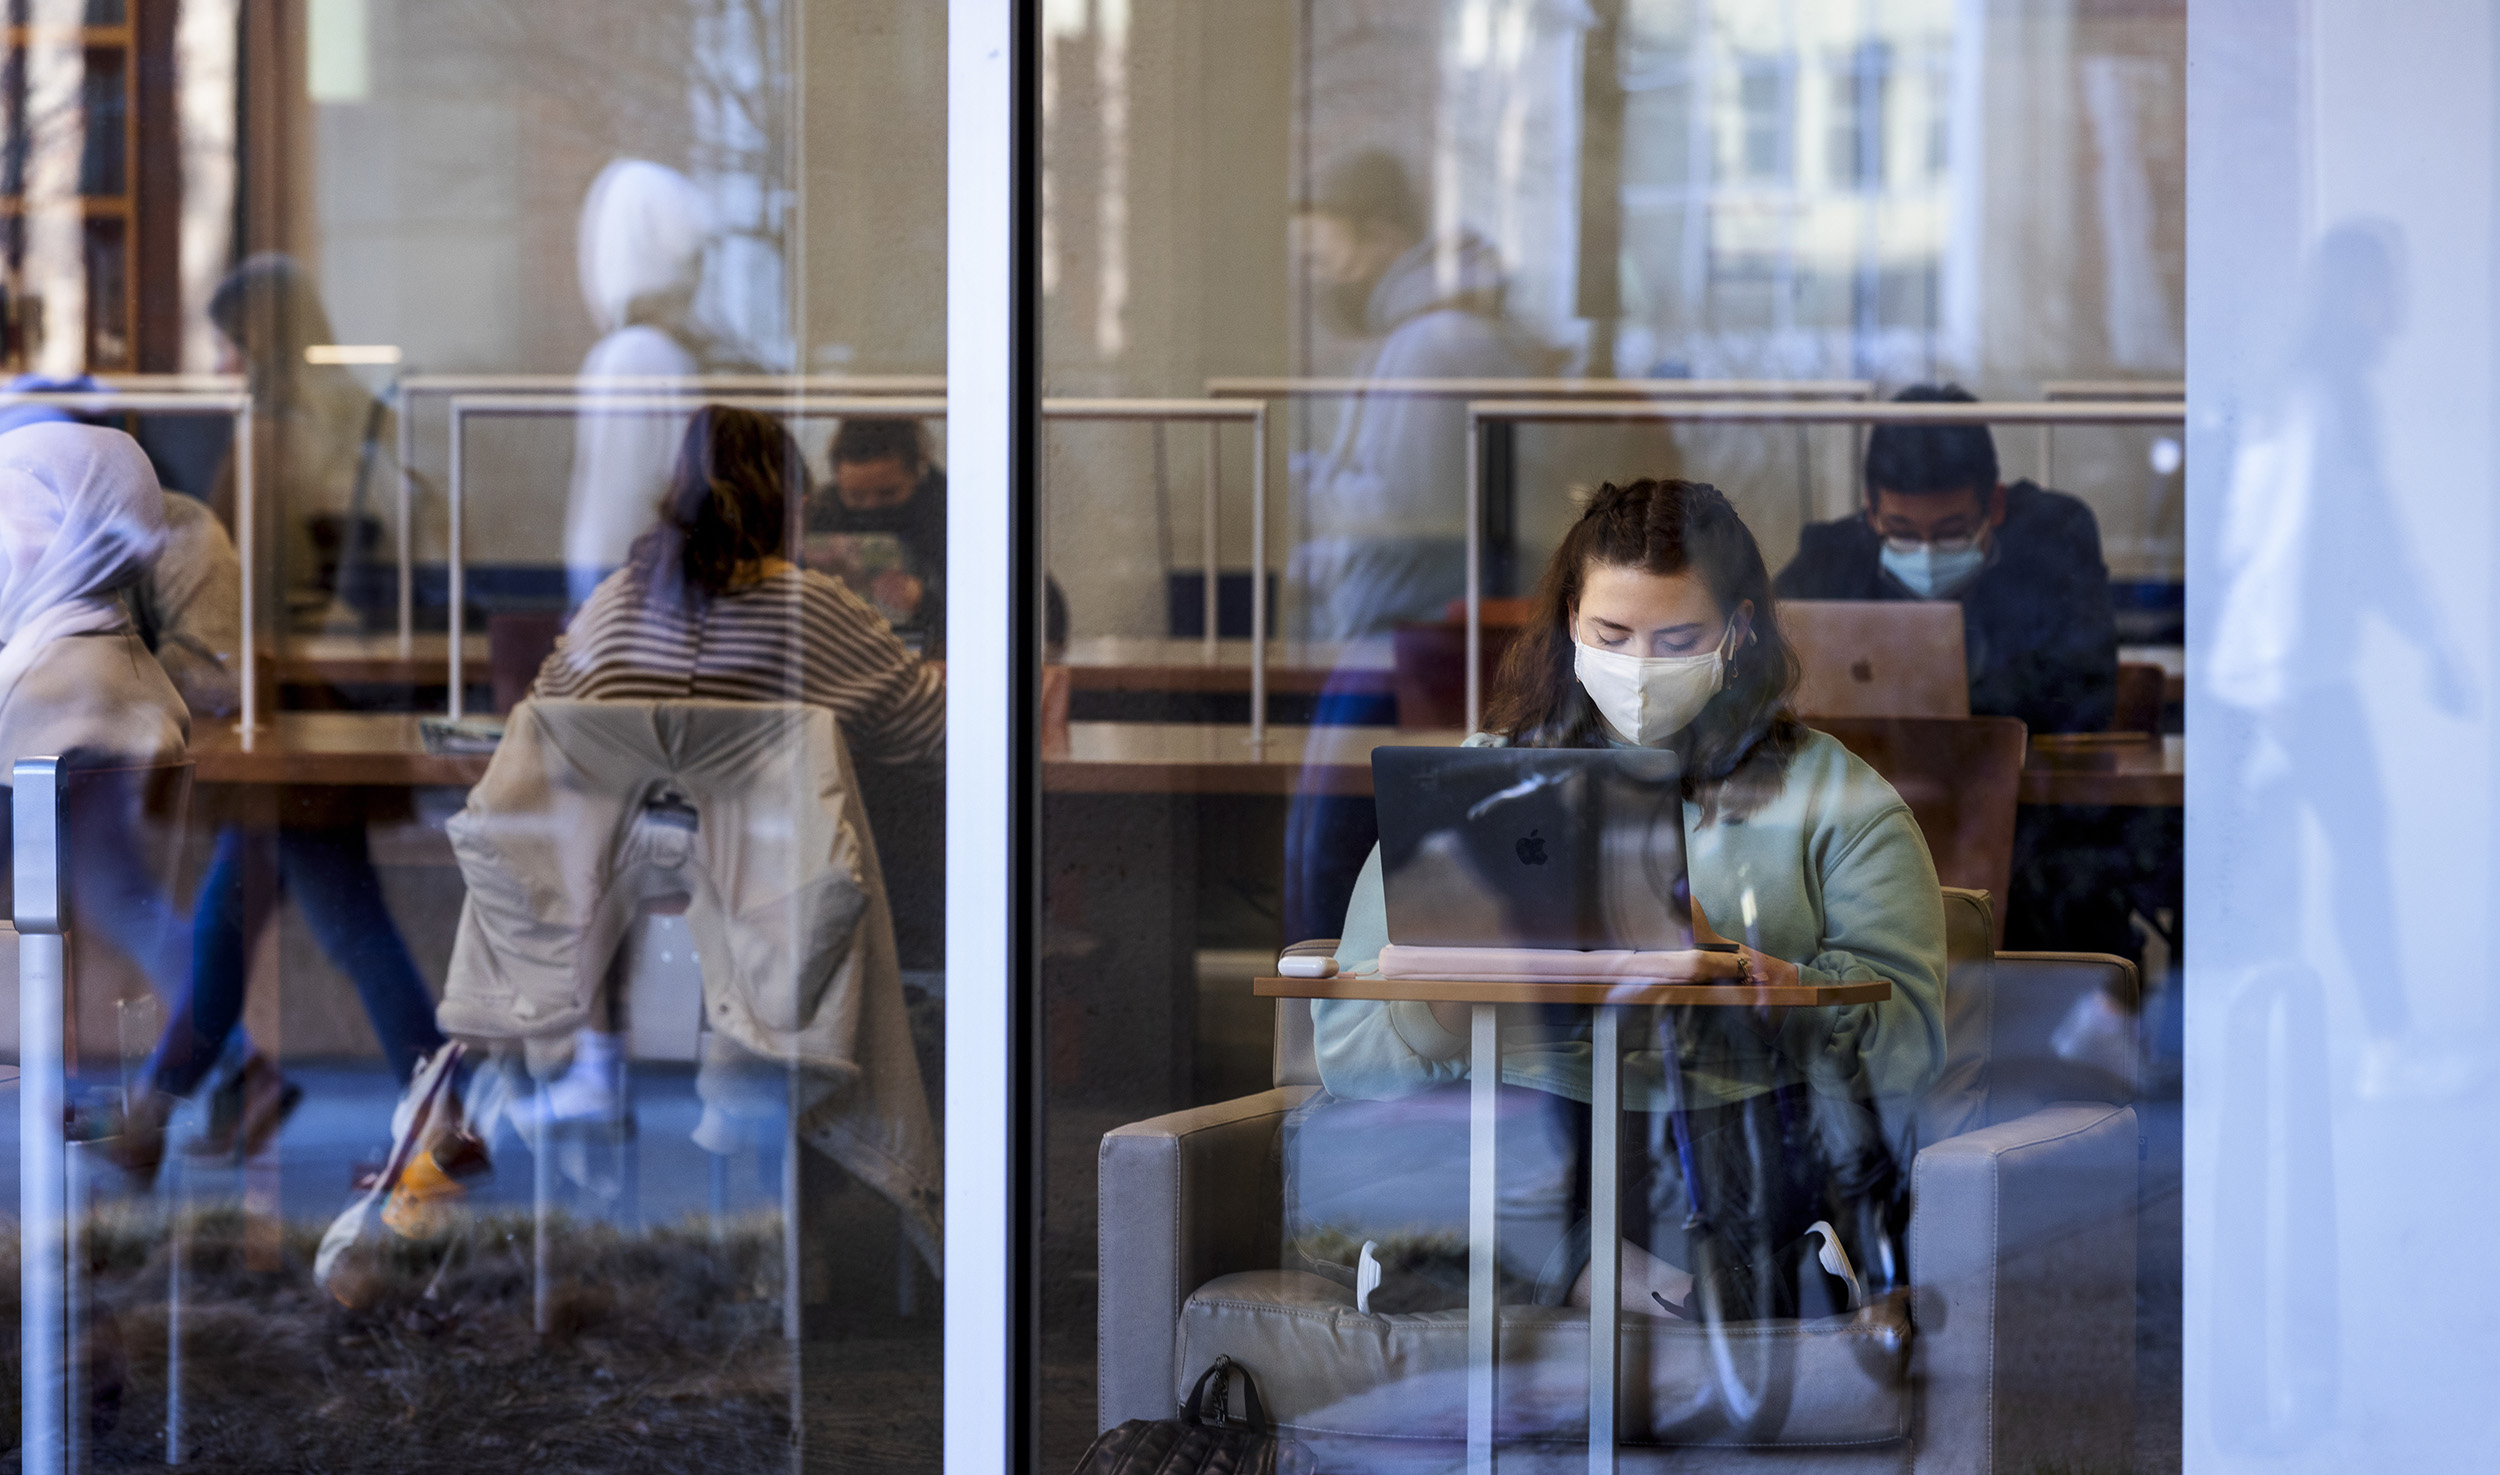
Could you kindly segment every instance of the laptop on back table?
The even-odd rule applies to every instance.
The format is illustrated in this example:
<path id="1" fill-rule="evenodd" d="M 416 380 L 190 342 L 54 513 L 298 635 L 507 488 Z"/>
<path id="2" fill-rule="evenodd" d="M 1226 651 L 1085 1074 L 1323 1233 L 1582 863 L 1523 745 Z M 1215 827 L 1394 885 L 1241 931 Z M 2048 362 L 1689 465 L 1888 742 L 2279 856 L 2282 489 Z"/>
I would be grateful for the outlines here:
<path id="1" fill-rule="evenodd" d="M 1797 601 L 1779 602 L 1779 621 L 1800 659 L 1804 674 L 1793 704 L 1801 717 L 1968 717 L 1970 713 L 1962 606 L 1954 601 Z"/>

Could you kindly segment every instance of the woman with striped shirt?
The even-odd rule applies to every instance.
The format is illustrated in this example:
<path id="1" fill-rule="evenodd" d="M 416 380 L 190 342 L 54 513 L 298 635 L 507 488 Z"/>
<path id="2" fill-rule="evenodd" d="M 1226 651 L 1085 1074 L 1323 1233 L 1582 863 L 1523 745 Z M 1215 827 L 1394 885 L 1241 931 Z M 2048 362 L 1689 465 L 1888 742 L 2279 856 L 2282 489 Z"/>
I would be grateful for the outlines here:
<path id="1" fill-rule="evenodd" d="M 775 420 L 751 411 L 712 405 L 692 417 L 657 522 L 636 540 L 624 566 L 603 580 L 573 619 L 533 683 L 532 697 L 561 700 L 644 700 L 802 701 L 832 710 L 855 765 L 901 764 L 942 758 L 944 731 L 943 672 L 907 650 L 878 612 L 837 579 L 793 565 L 786 557 L 809 489 L 806 464 L 796 440 Z M 553 1120 L 611 1117 L 619 1108 L 616 1034 L 588 1029 L 577 1032 L 574 1062 L 544 1097 Z"/>
<path id="2" fill-rule="evenodd" d="M 832 709 L 856 763 L 899 763 L 933 759 L 942 755 L 944 700 L 941 672 L 910 653 L 876 611 L 838 580 L 788 562 L 795 513 L 808 498 L 808 473 L 798 443 L 776 420 L 750 411 L 707 405 L 691 421 L 657 523 L 636 540 L 626 565 L 600 582 L 538 674 L 531 695 L 547 699 L 805 701 Z"/>

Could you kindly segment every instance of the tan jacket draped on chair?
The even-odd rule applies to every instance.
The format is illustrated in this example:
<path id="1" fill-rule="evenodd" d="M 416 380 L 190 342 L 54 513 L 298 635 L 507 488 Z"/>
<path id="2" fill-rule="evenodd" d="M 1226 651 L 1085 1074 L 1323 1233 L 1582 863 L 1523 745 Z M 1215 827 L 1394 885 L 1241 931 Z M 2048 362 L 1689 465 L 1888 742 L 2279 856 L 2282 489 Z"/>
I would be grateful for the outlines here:
<path id="1" fill-rule="evenodd" d="M 650 899 L 682 894 L 701 964 L 706 1025 L 746 1051 L 811 1073 L 826 1087 L 801 1111 L 798 1134 L 894 1202 L 933 1269 L 942 1225 L 940 1158 L 907 1022 L 883 881 L 850 761 L 832 713 L 818 706 L 780 703 L 526 701 L 515 707 L 488 773 L 447 828 L 468 888 L 439 1019 L 451 1035 L 525 1042 L 540 1065 L 588 1018 L 628 928 Z"/>

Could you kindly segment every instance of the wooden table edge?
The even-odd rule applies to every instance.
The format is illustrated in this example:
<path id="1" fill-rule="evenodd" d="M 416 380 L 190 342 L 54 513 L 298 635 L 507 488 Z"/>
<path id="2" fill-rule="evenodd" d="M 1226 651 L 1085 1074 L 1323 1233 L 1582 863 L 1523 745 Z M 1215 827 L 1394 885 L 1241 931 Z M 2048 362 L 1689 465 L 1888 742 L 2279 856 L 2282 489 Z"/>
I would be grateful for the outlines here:
<path id="1" fill-rule="evenodd" d="M 1538 1003 L 1744 1007 L 1806 1007 L 1883 1002 L 1891 997 L 1892 985 L 1882 980 L 1821 985 L 1763 985 L 1677 984 L 1636 981 L 1541 981 L 1434 980 L 1341 974 L 1327 979 L 1260 977 L 1252 980 L 1256 997 L 1467 1003 Z"/>
<path id="2" fill-rule="evenodd" d="M 482 780 L 490 758 L 480 755 L 403 752 L 377 753 L 286 750 L 272 743 L 270 751 L 242 752 L 231 748 L 193 753 L 195 784 L 224 786 L 283 785 L 323 787 L 470 787 Z"/>
<path id="3" fill-rule="evenodd" d="M 1076 691 L 1181 694 L 1242 694 L 1249 690 L 1250 674 L 1247 666 L 1212 667 L 1181 665 L 1165 666 L 1069 664 L 1071 688 Z M 1394 695 L 1395 672 L 1369 667 L 1339 671 L 1297 668 L 1271 668 L 1267 676 L 1270 693 L 1314 694 L 1332 690 L 1367 696 Z"/>
<path id="4" fill-rule="evenodd" d="M 2018 804 L 2037 807 L 2090 806 L 2149 808 L 2179 808 L 2184 806 L 2185 773 L 2026 767 L 2018 786 Z"/>

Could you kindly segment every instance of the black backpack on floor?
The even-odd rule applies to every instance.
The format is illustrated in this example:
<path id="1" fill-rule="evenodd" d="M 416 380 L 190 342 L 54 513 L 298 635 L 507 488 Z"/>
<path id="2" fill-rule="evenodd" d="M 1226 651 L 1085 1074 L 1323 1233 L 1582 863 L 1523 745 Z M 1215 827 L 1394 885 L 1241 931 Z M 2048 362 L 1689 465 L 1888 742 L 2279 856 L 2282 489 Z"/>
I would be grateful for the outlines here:
<path id="1" fill-rule="evenodd" d="M 1198 1379 L 1178 1419 L 1128 1421 L 1099 1435 L 1080 1459 L 1075 1475 L 1304 1475 L 1312 1466 L 1303 1446 L 1277 1438 L 1267 1417 L 1250 1370 L 1221 1355 Z M 1245 1396 L 1245 1418 L 1237 1422 L 1228 1417 L 1230 1373 L 1241 1374 Z M 1210 1379 L 1216 1384 L 1211 1411 L 1204 1404 Z"/>

